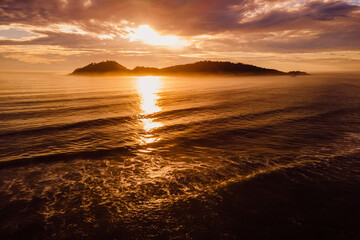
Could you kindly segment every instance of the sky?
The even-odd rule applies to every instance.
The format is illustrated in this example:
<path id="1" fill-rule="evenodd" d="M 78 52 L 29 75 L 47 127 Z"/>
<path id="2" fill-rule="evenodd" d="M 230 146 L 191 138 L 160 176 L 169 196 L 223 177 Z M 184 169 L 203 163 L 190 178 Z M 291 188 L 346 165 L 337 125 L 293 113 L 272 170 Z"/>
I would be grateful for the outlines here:
<path id="1" fill-rule="evenodd" d="M 126 67 L 131 68 L 139 66 L 162 67 L 204 60 L 213 60 L 239 62 L 286 71 L 295 70 L 314 72 L 329 72 L 360 71 L 360 0 L 235 0 L 14 0 L 0 0 L 0 71 L 69 71 L 88 64 L 105 60 L 115 60 Z"/>

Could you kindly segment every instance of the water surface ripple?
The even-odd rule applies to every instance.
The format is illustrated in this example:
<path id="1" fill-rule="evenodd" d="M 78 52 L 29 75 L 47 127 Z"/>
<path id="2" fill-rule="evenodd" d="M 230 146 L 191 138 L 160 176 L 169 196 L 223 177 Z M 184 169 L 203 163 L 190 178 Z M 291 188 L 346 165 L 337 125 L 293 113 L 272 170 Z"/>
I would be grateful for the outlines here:
<path id="1" fill-rule="evenodd" d="M 0 239 L 254 239 L 360 239 L 358 228 L 360 193 L 360 81 L 359 76 L 329 75 L 317 75 L 305 77 L 210 77 L 206 78 L 156 77 L 75 77 L 44 73 L 15 74 L 0 73 Z"/>

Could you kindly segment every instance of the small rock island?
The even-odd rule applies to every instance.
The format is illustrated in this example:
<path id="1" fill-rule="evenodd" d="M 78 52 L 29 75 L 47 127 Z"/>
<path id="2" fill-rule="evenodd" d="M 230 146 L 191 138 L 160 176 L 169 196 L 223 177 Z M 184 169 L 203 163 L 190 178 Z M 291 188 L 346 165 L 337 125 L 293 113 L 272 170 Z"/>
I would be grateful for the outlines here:
<path id="1" fill-rule="evenodd" d="M 235 63 L 223 61 L 202 61 L 189 64 L 178 65 L 162 68 L 158 68 L 139 66 L 131 70 L 114 61 L 109 60 L 97 63 L 92 63 L 82 68 L 78 68 L 71 73 L 73 75 L 133 75 L 137 76 L 142 75 L 210 75 L 240 75 L 244 76 L 259 75 L 289 75 L 293 76 L 304 75 L 309 75 L 305 72 L 297 71 L 284 72 L 274 69 L 269 69 L 241 63 Z"/>

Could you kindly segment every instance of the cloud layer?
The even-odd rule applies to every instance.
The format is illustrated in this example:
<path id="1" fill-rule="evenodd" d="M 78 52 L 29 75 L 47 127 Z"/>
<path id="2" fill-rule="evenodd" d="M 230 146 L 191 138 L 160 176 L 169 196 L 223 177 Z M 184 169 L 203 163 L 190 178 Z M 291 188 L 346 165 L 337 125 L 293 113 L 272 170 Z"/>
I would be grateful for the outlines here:
<path id="1" fill-rule="evenodd" d="M 213 59 L 236 60 L 240 61 L 250 53 L 265 56 L 273 54 L 315 54 L 347 51 L 348 60 L 358 60 L 358 53 L 360 49 L 360 9 L 356 1 L 306 0 L 208 0 L 121 0 L 38 0 L 34 1 L 22 0 L 1 0 L 0 5 L 0 55 L 30 62 L 50 62 L 49 53 L 53 58 L 68 61 L 69 52 L 79 59 L 86 54 L 96 59 L 106 56 L 122 59 L 131 58 L 143 65 L 140 59 L 166 59 L 175 63 L 186 60 L 190 61 L 205 57 Z M 157 31 L 159 40 L 163 35 L 187 43 L 180 49 L 170 49 L 165 45 L 147 44 L 153 42 L 137 40 L 131 37 L 141 25 L 146 25 Z M 60 49 L 55 55 L 50 52 L 51 46 Z M 21 52 L 29 56 L 21 59 L 17 57 Z M 40 49 L 34 56 L 34 48 Z M 238 53 L 237 57 L 231 53 Z M 151 61 L 156 64 L 163 64 Z"/>

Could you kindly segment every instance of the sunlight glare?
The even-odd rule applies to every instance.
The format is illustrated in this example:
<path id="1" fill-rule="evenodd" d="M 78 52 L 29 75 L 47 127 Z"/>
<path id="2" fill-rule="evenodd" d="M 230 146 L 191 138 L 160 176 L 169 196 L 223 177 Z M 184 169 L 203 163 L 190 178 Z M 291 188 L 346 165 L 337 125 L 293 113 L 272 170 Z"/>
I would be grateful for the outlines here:
<path id="1" fill-rule="evenodd" d="M 158 122 L 154 122 L 153 119 L 149 118 L 147 119 L 141 119 L 141 121 L 143 125 L 143 127 L 145 131 L 149 131 L 155 128 L 158 128 L 163 126 L 164 125 Z"/>
<path id="2" fill-rule="evenodd" d="M 179 38 L 180 37 L 174 36 L 162 36 L 150 27 L 151 26 L 145 25 L 141 25 L 137 28 L 132 30 L 130 34 L 129 33 L 130 41 L 141 41 L 147 44 L 149 44 L 155 46 L 165 46 L 169 47 L 178 48 L 189 45 L 187 41 Z"/>

